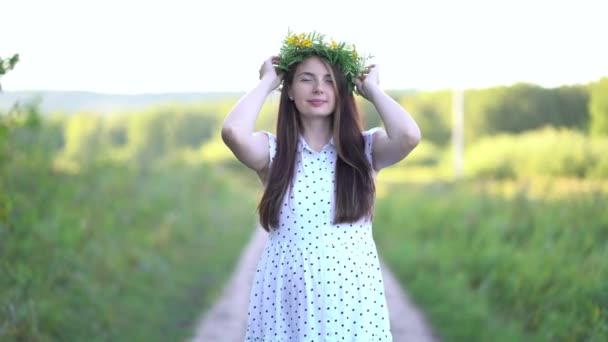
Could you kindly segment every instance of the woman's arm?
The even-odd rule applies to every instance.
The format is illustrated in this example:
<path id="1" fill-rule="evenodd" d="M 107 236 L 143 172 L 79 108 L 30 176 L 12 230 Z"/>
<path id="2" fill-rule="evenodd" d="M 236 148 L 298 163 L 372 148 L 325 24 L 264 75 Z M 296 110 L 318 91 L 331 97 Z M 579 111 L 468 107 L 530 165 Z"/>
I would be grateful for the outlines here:
<path id="1" fill-rule="evenodd" d="M 384 124 L 386 131 L 380 130 L 374 134 L 372 151 L 374 167 L 376 171 L 394 164 L 405 158 L 418 144 L 421 138 L 421 132 L 416 122 L 402 106 L 380 88 L 378 84 L 378 68 L 373 65 L 369 67 L 370 72 L 363 76 L 362 80 L 357 80 L 357 85 L 359 93 L 373 104 L 378 112 Z"/>
<path id="2" fill-rule="evenodd" d="M 258 173 L 263 172 L 268 165 L 269 160 L 267 136 L 261 132 L 254 132 L 256 122 L 260 111 L 268 95 L 280 84 L 281 78 L 276 72 L 272 63 L 276 61 L 275 57 L 271 57 L 264 62 L 260 70 L 260 82 L 250 91 L 241 98 L 228 114 L 223 123 L 221 134 L 223 141 L 233 153 L 237 159 L 245 165 Z"/>

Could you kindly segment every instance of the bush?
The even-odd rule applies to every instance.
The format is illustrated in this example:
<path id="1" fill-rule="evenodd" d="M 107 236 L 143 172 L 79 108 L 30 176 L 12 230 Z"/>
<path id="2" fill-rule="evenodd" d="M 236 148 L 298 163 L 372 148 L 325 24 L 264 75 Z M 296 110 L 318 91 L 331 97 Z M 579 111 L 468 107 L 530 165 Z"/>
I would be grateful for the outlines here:
<path id="1" fill-rule="evenodd" d="M 587 177 L 602 178 L 608 177 L 608 169 L 606 159 L 608 152 L 608 138 L 591 138 L 579 132 L 565 129 L 545 128 L 537 131 L 523 133 L 519 135 L 508 135 L 504 134 L 484 138 L 467 148 L 465 158 L 465 168 L 468 175 L 474 177 L 509 178 L 537 176 L 572 177 L 583 178 Z"/>
<path id="2" fill-rule="evenodd" d="M 494 190 L 503 184 L 464 183 L 460 186 L 428 187 L 392 187 L 388 195 L 378 202 L 375 216 L 374 233 L 380 252 L 414 300 L 429 317 L 432 325 L 445 341 L 604 341 L 608 339 L 608 262 L 608 211 L 608 195 L 600 187 L 585 193 L 575 193 L 569 190 L 554 198 L 542 193 L 533 195 L 527 184 L 515 184 L 514 189 Z M 562 187 L 559 181 L 548 184 L 547 191 Z"/>

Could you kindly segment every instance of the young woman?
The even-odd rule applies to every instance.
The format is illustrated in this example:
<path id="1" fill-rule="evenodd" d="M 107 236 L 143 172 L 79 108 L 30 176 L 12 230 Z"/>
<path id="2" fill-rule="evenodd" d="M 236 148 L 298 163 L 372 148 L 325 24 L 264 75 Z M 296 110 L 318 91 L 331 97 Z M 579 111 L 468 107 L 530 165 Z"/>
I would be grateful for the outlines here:
<path id="1" fill-rule="evenodd" d="M 260 81 L 255 88 L 242 97 L 225 119 L 222 131 L 223 140 L 238 160 L 257 173 L 266 187 L 258 207 L 261 225 L 269 234 L 269 239 L 259 262 L 250 295 L 246 341 L 391 341 L 388 313 L 377 252 L 372 233 L 372 217 L 375 198 L 375 179 L 378 171 L 405 158 L 419 142 L 421 134 L 417 124 L 405 110 L 379 87 L 378 67 L 374 65 L 365 66 L 365 58 L 359 56 L 353 46 L 333 41 L 326 43 L 323 35 L 314 33 L 290 35 L 283 42 L 280 54 L 266 59 L 260 70 Z M 268 94 L 282 84 L 276 132 L 254 131 L 258 114 Z M 361 115 L 355 102 L 354 91 L 373 103 L 383 121 L 385 129 L 378 127 L 363 131 Z"/>

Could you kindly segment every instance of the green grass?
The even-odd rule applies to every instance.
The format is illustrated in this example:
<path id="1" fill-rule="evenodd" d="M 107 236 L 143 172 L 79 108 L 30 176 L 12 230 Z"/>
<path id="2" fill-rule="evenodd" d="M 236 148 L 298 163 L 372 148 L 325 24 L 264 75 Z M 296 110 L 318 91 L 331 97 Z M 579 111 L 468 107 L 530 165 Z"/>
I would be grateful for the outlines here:
<path id="1" fill-rule="evenodd" d="M 380 253 L 385 258 L 404 286 L 427 314 L 434 328 L 445 341 L 608 341 L 608 211 L 608 193 L 602 191 L 568 192 L 561 196 L 542 196 L 523 186 L 507 195 L 475 183 L 424 186 L 412 184 L 393 185 L 390 191 L 378 201 L 375 219 L 375 235 Z"/>
<path id="2" fill-rule="evenodd" d="M 173 341 L 185 339 L 193 333 L 195 322 L 219 294 L 254 226 L 254 197 L 240 189 L 236 189 L 214 171 L 200 167 L 169 167 L 138 173 L 125 168 L 108 166 L 73 175 L 56 173 L 36 178 L 14 176 L 15 180 L 10 188 L 13 210 L 11 220 L 0 227 L 0 340 L 59 341 Z"/>
<path id="3" fill-rule="evenodd" d="M 117 140 L 130 143 L 113 150 L 92 134 L 66 134 L 63 126 L 41 121 L 33 109 L 23 121 L 0 119 L 0 341 L 180 341 L 192 335 L 195 322 L 220 293 L 255 225 L 255 207 L 262 190 L 258 179 L 227 154 L 221 144 L 211 142 L 200 148 L 169 149 L 160 142 L 165 125 L 134 127 L 135 140 L 117 133 Z M 452 182 L 446 152 L 430 145 L 380 174 L 374 230 L 380 252 L 444 341 L 608 341 L 608 184 L 605 180 L 604 140 L 587 140 L 576 134 L 548 131 L 517 137 L 500 137 L 480 142 L 467 152 L 468 176 L 503 180 Z M 195 138 L 198 126 L 185 125 Z M 66 153 L 67 146 L 77 147 L 77 154 Z M 552 155 L 553 146 L 568 145 Z M 211 167 L 203 164 L 212 160 L 221 161 Z M 571 177 L 558 182 L 553 177 Z"/>

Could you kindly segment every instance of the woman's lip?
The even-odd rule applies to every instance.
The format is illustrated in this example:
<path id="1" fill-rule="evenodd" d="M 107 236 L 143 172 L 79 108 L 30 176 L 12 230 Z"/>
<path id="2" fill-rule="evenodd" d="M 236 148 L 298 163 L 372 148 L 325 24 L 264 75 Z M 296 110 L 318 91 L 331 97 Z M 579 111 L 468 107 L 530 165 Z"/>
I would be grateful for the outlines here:
<path id="1" fill-rule="evenodd" d="M 307 101 L 313 105 L 317 105 L 315 106 L 321 105 L 327 102 L 323 100 L 309 100 L 310 101 Z"/>

